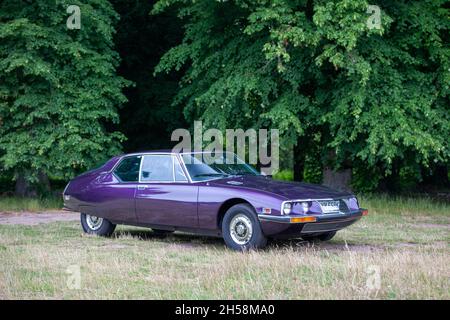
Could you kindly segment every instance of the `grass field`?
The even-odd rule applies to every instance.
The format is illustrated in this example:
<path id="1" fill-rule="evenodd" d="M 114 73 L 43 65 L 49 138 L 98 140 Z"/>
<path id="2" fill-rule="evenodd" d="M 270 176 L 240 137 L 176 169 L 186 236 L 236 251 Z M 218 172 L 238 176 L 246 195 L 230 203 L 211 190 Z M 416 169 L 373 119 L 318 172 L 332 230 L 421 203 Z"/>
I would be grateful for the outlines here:
<path id="1" fill-rule="evenodd" d="M 0 197 L 0 211 L 36 211 L 40 211 L 50 209 L 58 209 L 63 206 L 62 195 L 58 197 L 50 197 L 41 199 L 37 198 L 30 198 L 8 197 Z"/>
<path id="2" fill-rule="evenodd" d="M 128 299 L 166 299 L 346 299 L 450 299 L 450 206 L 426 200 L 382 197 L 361 198 L 361 205 L 370 209 L 369 216 L 339 233 L 333 240 L 327 243 L 311 244 L 299 240 L 283 241 L 272 241 L 267 249 L 255 252 L 241 253 L 226 249 L 222 240 L 182 234 L 176 234 L 166 237 L 155 236 L 150 230 L 132 227 L 118 227 L 112 239 L 83 235 L 78 222 L 58 222 L 34 226 L 14 225 L 0 225 L 0 299 L 41 299 Z M 75 279 L 79 269 L 80 275 L 79 290 Z"/>

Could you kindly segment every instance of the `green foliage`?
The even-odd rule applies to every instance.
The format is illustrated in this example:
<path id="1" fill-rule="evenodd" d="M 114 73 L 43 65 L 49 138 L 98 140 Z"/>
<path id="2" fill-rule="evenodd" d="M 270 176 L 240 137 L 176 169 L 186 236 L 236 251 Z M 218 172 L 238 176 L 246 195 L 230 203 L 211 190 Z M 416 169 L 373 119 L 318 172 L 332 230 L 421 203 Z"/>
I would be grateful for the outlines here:
<path id="1" fill-rule="evenodd" d="M 305 165 L 303 175 L 304 175 L 304 179 L 302 179 L 306 182 L 320 184 L 322 181 L 322 166 L 320 161 L 313 155 L 307 155 L 305 161 Z"/>
<path id="2" fill-rule="evenodd" d="M 326 155 L 333 151 L 333 166 L 353 165 L 379 169 L 388 175 L 393 165 L 428 166 L 438 163 L 448 163 L 450 127 L 449 102 L 450 62 L 448 10 L 440 0 L 402 1 L 394 0 L 378 1 L 381 11 L 381 28 L 367 28 L 367 1 L 360 0 L 308 1 L 304 0 L 212 1 L 159 0 L 152 12 L 157 14 L 174 5 L 179 8 L 179 16 L 186 22 L 183 42 L 166 52 L 156 69 L 156 73 L 185 69 L 180 91 L 174 99 L 173 104 L 183 106 L 188 120 L 203 119 L 207 125 L 220 128 L 231 127 L 266 127 L 279 128 L 285 145 L 295 145 L 299 138 L 310 132 L 321 133 L 320 146 L 322 163 L 329 160 Z"/>
<path id="3" fill-rule="evenodd" d="M 365 168 L 361 165 L 362 166 L 356 166 L 352 171 L 352 190 L 362 193 L 369 193 L 375 191 L 378 186 L 380 181 L 382 178 L 382 174 L 378 168 L 374 167 Z"/>
<path id="4" fill-rule="evenodd" d="M 34 212 L 46 210 L 60 210 L 63 206 L 62 196 L 50 196 L 38 198 L 9 197 L 0 197 L 0 210 L 4 212 L 5 211 L 21 211 Z"/>
<path id="5" fill-rule="evenodd" d="M 277 180 L 288 181 L 293 181 L 294 179 L 294 175 L 292 170 L 280 170 L 280 171 L 273 175 L 273 179 Z"/>
<path id="6" fill-rule="evenodd" d="M 129 83 L 114 73 L 120 59 L 113 49 L 114 24 L 119 17 L 107 0 L 70 1 L 59 0 L 51 1 L 44 0 L 30 1 L 7 0 L 2 2 L 0 13 L 0 159 L 3 169 L 14 169 L 17 173 L 26 174 L 28 179 L 35 180 L 38 171 L 54 176 L 68 178 L 81 170 L 91 167 L 120 150 L 120 143 L 125 137 L 118 132 L 107 132 L 105 124 L 118 122 L 117 106 L 126 101 L 121 89 Z M 65 24 L 69 15 L 66 11 L 67 7 L 74 4 L 81 8 L 81 30 L 69 30 Z"/>
<path id="7" fill-rule="evenodd" d="M 40 171 L 53 179 L 65 179 L 118 153 L 125 134 L 129 139 L 125 149 L 164 148 L 169 131 L 186 125 L 179 113 L 183 110 L 186 121 L 204 120 L 205 127 L 228 128 L 278 128 L 282 136 L 281 164 L 286 167 L 295 159 L 304 162 L 304 181 L 320 183 L 322 165 L 353 168 L 353 188 L 358 191 L 372 191 L 382 184 L 410 190 L 416 182 L 440 178 L 433 173 L 448 166 L 450 126 L 449 105 L 450 62 L 448 8 L 443 0 L 383 0 L 376 3 L 381 9 L 381 28 L 368 29 L 368 0 L 228 0 L 160 0 L 153 6 L 153 16 L 147 15 L 152 5 L 149 1 L 103 0 L 72 1 L 62 0 L 3 0 L 0 14 L 0 175 L 22 174 L 35 181 Z M 68 30 L 66 8 L 73 3 L 81 8 L 81 30 Z M 118 126 L 119 114 L 117 108 L 127 101 L 121 90 L 130 83 L 117 74 L 136 82 L 136 86 L 125 92 L 130 101 L 120 113 L 122 123 Z M 289 157 L 293 145 L 308 154 Z M 119 69 L 119 55 L 113 48 L 115 41 L 124 60 Z M 119 17 L 121 13 L 119 33 L 114 33 Z M 174 22 L 174 12 L 181 18 Z M 395 178 L 384 181 L 392 173 Z"/>

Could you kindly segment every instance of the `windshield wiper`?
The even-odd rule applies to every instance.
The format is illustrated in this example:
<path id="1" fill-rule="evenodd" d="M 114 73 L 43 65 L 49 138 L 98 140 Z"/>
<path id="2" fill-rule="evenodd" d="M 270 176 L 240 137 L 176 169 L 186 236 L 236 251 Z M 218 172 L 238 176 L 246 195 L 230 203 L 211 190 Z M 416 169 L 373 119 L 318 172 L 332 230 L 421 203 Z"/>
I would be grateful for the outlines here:
<path id="1" fill-rule="evenodd" d="M 228 174 L 216 173 L 205 173 L 203 174 L 198 174 L 193 176 L 196 177 L 201 177 L 216 176 L 228 176 Z"/>
<path id="2" fill-rule="evenodd" d="M 251 175 L 257 175 L 251 172 L 238 172 L 236 173 L 232 174 L 236 176 Z"/>

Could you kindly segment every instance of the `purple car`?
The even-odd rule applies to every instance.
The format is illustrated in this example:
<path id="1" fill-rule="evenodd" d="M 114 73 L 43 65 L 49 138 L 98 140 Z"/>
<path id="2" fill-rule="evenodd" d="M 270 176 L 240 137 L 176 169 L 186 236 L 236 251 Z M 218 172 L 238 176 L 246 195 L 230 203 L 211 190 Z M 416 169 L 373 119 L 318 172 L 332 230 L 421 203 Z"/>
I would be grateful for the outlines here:
<path id="1" fill-rule="evenodd" d="M 205 161 L 205 153 L 176 153 L 169 151 L 148 152 L 128 154 L 112 158 L 101 167 L 83 174 L 71 180 L 64 190 L 64 207 L 69 210 L 80 212 L 82 228 L 87 233 L 107 236 L 112 234 L 117 224 L 135 225 L 152 228 L 156 233 L 162 234 L 178 231 L 223 237 L 228 247 L 237 250 L 265 247 L 269 237 L 300 238 L 307 240 L 330 240 L 339 230 L 352 224 L 367 214 L 367 210 L 359 208 L 358 202 L 355 196 L 349 193 L 336 191 L 323 186 L 302 183 L 277 181 L 261 174 L 232 153 L 225 153 L 219 158 Z"/>

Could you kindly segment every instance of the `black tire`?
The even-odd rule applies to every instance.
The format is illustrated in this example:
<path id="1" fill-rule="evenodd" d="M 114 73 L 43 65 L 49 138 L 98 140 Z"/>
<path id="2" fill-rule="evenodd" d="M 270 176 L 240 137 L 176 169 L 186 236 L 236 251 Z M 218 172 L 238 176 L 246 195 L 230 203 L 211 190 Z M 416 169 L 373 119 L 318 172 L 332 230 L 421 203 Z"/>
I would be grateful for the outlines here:
<path id="1" fill-rule="evenodd" d="M 265 247 L 267 243 L 267 239 L 263 233 L 255 212 L 251 206 L 246 204 L 237 204 L 232 207 L 226 212 L 222 221 L 222 234 L 225 242 L 228 247 L 234 250 L 243 251 L 251 249 L 257 249 Z M 230 225 L 233 222 L 237 228 L 239 224 L 244 230 L 243 235 L 250 230 L 247 226 L 251 227 L 251 235 L 247 235 L 251 238 L 247 240 L 243 239 L 244 243 L 236 242 L 232 237 L 238 237 L 237 233 L 234 235 L 231 234 Z"/>
<path id="2" fill-rule="evenodd" d="M 92 218 L 97 218 L 83 213 L 82 212 L 80 218 L 81 220 L 81 224 L 84 232 L 89 234 L 93 234 L 101 236 L 110 236 L 114 231 L 116 227 L 116 225 L 104 218 L 100 218 L 102 219 L 98 226 L 94 228 L 91 227 L 89 222 L 87 221 Z"/>
<path id="3" fill-rule="evenodd" d="M 173 230 L 168 230 L 156 229 L 152 229 L 153 233 L 156 235 L 160 236 L 164 236 L 170 234 L 174 232 Z"/>
<path id="4" fill-rule="evenodd" d="M 302 236 L 302 239 L 306 241 L 316 242 L 321 241 L 326 241 L 330 240 L 336 235 L 337 231 L 332 231 L 324 233 L 318 235 L 310 236 L 306 235 Z"/>

